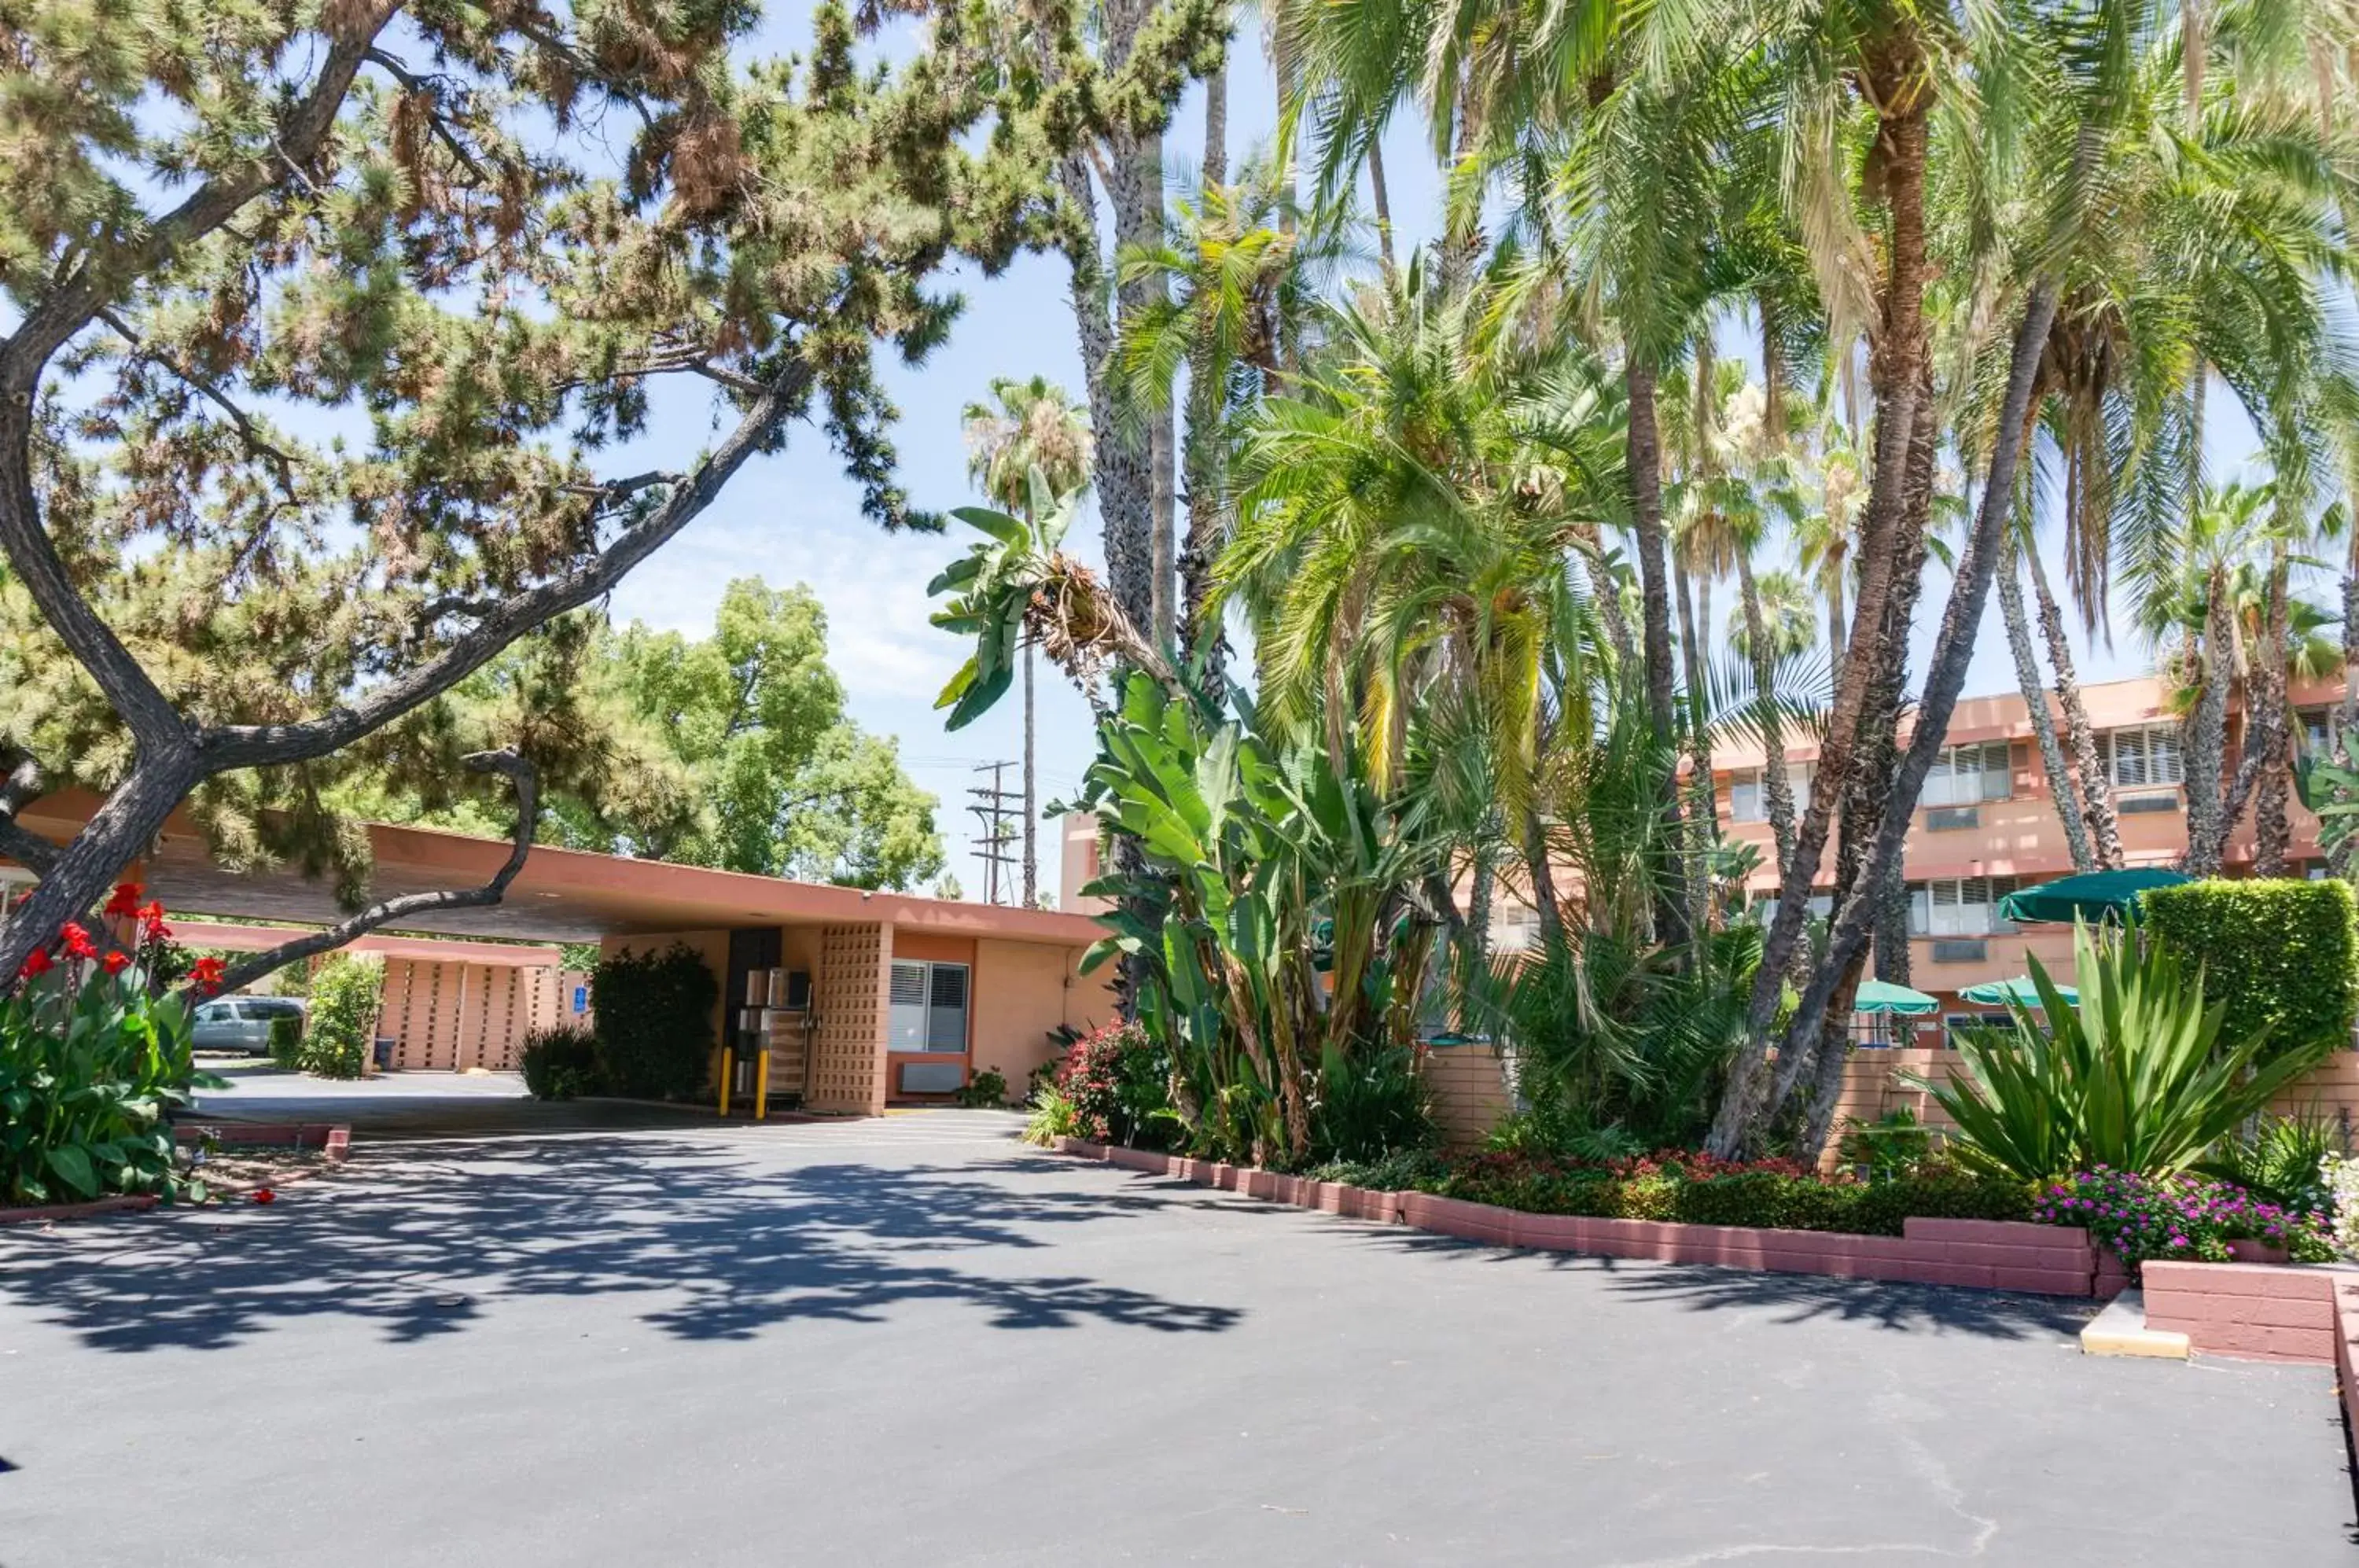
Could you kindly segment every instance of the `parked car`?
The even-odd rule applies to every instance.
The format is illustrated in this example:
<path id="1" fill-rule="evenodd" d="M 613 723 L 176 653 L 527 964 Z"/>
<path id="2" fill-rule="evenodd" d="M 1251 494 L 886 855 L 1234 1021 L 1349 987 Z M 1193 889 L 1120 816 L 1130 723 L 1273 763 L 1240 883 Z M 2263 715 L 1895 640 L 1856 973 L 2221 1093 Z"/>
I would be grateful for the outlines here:
<path id="1" fill-rule="evenodd" d="M 305 1004 L 299 998 L 259 996 L 220 996 L 201 1004 L 194 1014 L 191 1041 L 194 1051 L 229 1052 L 251 1056 L 267 1055 L 271 1025 L 275 1018 L 289 1016 L 299 1020 L 305 1016 Z"/>

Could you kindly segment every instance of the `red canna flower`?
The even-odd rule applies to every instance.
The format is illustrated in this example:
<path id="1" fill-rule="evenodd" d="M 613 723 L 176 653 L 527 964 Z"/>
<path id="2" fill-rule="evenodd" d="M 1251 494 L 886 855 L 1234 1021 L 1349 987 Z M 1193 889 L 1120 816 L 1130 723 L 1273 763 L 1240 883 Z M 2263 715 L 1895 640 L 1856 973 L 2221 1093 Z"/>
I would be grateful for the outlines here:
<path id="1" fill-rule="evenodd" d="M 129 965 L 129 955 L 120 950 L 114 950 L 105 953 L 102 961 L 102 966 L 107 975 L 118 975 Z"/>
<path id="2" fill-rule="evenodd" d="M 165 909 L 159 900 L 151 900 L 138 908 L 135 914 L 142 926 L 142 933 L 145 940 L 159 942 L 168 940 L 172 934 L 172 930 L 165 920 Z"/>
<path id="3" fill-rule="evenodd" d="M 98 953 L 86 930 L 78 923 L 68 921 L 60 928 L 60 945 L 65 956 L 71 959 L 84 960 L 95 957 Z"/>
<path id="4" fill-rule="evenodd" d="M 252 1195 L 253 1202 L 258 1204 L 267 1205 L 275 1202 L 276 1194 L 273 1189 L 266 1186 L 255 1189 Z"/>
<path id="5" fill-rule="evenodd" d="M 109 918 L 128 918 L 136 915 L 143 888 L 139 883 L 125 882 L 116 886 L 103 911 Z"/>
<path id="6" fill-rule="evenodd" d="M 190 970 L 190 978 L 192 985 L 202 993 L 209 995 L 220 990 L 223 977 L 223 964 L 217 957 L 206 956 L 197 960 Z"/>
<path id="7" fill-rule="evenodd" d="M 53 966 L 53 961 L 46 949 L 37 949 L 28 955 L 19 972 L 18 980 L 25 980 L 33 978 L 49 971 Z"/>

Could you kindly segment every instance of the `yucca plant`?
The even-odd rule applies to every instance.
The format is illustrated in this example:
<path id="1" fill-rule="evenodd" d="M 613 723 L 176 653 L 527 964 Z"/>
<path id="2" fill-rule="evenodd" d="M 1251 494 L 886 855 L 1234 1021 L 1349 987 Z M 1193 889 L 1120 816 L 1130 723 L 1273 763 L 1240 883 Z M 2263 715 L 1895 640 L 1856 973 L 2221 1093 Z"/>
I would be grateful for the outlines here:
<path id="1" fill-rule="evenodd" d="M 2319 1052 L 2297 1051 L 2263 1062 L 2266 1029 L 2235 1042 L 2221 1040 L 2222 1006 L 2206 1006 L 2202 973 L 2189 973 L 2165 942 L 2140 938 L 2135 922 L 2118 932 L 2075 929 L 2078 1005 L 2066 1001 L 2037 957 L 2026 956 L 2041 1007 L 2012 1004 L 2013 1029 L 1968 1030 L 1961 1039 L 1965 1073 L 1944 1083 L 1918 1080 L 1958 1127 L 1954 1148 L 1962 1161 L 1978 1170 L 2035 1181 L 2101 1167 L 2145 1176 L 2170 1175 L 2189 1167 L 2314 1062 Z"/>

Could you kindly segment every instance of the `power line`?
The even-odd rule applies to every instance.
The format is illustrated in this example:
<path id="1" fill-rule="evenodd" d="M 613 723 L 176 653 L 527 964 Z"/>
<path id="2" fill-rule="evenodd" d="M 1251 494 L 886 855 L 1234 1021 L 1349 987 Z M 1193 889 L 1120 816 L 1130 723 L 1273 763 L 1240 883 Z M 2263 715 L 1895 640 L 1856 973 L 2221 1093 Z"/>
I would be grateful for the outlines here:
<path id="1" fill-rule="evenodd" d="M 1022 794 L 1003 788 L 1003 772 L 1017 764 L 1004 760 L 976 765 L 972 771 L 991 774 L 990 784 L 972 786 L 967 792 L 973 802 L 966 809 L 979 819 L 983 834 L 973 845 L 985 867 L 985 902 L 995 905 L 1002 903 L 1002 868 L 1006 868 L 1006 887 L 1012 897 L 1020 894 L 1019 855 L 1015 847 L 1020 839 L 1011 824 L 1021 819 Z"/>

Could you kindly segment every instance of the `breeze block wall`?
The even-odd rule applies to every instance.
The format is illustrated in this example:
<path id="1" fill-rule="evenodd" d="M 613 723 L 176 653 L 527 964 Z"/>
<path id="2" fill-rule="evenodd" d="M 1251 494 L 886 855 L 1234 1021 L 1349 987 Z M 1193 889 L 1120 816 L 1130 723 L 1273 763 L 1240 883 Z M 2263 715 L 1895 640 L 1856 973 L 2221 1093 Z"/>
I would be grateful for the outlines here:
<path id="1" fill-rule="evenodd" d="M 810 1110 L 882 1115 L 886 1094 L 886 1026 L 893 928 L 889 923 L 826 926 L 821 931 L 818 969 L 814 976 L 813 1008 L 819 1018 L 810 1069 Z"/>

